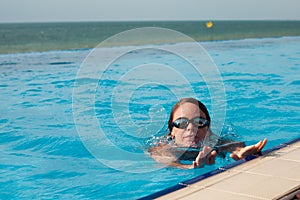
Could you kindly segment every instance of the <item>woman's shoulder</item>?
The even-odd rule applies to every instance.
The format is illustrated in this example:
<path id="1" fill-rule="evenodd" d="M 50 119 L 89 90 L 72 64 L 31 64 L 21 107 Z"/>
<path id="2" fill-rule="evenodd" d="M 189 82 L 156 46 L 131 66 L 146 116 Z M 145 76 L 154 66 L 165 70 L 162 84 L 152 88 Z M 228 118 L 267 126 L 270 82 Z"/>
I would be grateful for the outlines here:
<path id="1" fill-rule="evenodd" d="M 157 146 L 151 147 L 148 149 L 148 152 L 153 153 L 157 152 L 166 151 L 170 150 L 171 148 L 168 144 L 164 143 L 158 145 Z"/>

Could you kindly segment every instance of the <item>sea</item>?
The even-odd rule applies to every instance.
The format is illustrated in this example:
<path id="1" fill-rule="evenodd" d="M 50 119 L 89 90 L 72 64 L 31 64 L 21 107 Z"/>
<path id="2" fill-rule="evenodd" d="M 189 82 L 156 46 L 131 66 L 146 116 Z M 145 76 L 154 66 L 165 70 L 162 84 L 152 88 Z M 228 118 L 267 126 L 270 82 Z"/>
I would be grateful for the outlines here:
<path id="1" fill-rule="evenodd" d="M 93 48 L 104 40 L 118 33 L 132 29 L 144 27 L 157 27 L 171 29 L 182 33 L 192 38 L 196 41 L 225 40 L 229 40 L 249 38 L 266 38 L 271 37 L 294 36 L 300 35 L 300 21 L 212 21 L 213 25 L 210 29 L 206 26 L 207 21 L 135 21 L 129 22 L 85 22 L 51 23 L 8 23 L 0 24 L 0 53 L 37 52 L 53 50 L 64 50 L 88 48 Z M 141 35 L 137 39 L 140 44 L 150 43 L 146 38 Z M 117 46 L 121 44 L 110 44 Z M 158 43 L 162 41 L 155 41 Z M 122 45 L 127 45 L 123 43 Z"/>
<path id="2" fill-rule="evenodd" d="M 146 149 L 164 136 L 169 113 L 174 103 L 181 97 L 194 96 L 207 105 L 213 120 L 212 127 L 215 134 L 220 126 L 223 133 L 234 140 L 243 141 L 249 146 L 265 138 L 269 139 L 265 150 L 299 137 L 300 121 L 300 21 L 212 21 L 213 26 L 208 28 L 205 21 L 170 21 L 148 22 L 93 22 L 0 24 L 0 199 L 138 199 L 196 177 L 234 162 L 228 155 L 217 157 L 216 164 L 197 169 L 185 170 L 166 166 L 153 161 Z M 221 110 L 225 121 L 215 121 L 217 115 Z"/>

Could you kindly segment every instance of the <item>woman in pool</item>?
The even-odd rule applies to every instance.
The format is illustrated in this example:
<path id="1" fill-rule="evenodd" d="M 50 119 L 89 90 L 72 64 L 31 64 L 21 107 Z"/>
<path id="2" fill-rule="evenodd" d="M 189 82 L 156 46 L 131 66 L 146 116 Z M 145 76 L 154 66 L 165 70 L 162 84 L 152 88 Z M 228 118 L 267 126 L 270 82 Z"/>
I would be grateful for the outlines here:
<path id="1" fill-rule="evenodd" d="M 206 141 L 216 137 L 210 129 L 210 117 L 207 108 L 199 101 L 193 98 L 183 98 L 173 106 L 168 123 L 169 135 L 172 141 L 172 142 L 163 144 L 149 149 L 152 157 L 157 161 L 172 166 L 189 169 L 201 167 L 207 164 L 215 164 L 215 159 L 218 153 L 222 153 L 231 152 L 230 157 L 236 160 L 242 159 L 254 154 L 260 154 L 267 141 L 266 139 L 259 141 L 256 145 L 246 146 L 243 142 L 223 141 L 218 141 L 217 146 L 220 148 L 214 149 L 210 147 L 200 145 Z M 185 160 L 192 160 L 193 164 L 185 164 L 181 162 Z"/>

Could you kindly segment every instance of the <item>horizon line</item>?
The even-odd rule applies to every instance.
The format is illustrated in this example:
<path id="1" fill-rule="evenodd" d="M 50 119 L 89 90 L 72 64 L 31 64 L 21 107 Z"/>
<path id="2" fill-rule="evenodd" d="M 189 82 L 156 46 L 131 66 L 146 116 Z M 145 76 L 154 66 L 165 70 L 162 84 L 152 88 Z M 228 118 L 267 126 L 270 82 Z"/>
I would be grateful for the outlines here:
<path id="1" fill-rule="evenodd" d="M 0 22 L 0 24 L 12 24 L 39 23 L 85 23 L 83 22 L 90 23 L 98 23 L 117 22 L 185 22 L 200 21 L 198 22 L 215 21 L 300 21 L 300 19 L 154 19 L 152 20 L 145 19 L 141 20 L 81 20 L 63 20 L 43 21 L 6 21 Z"/>

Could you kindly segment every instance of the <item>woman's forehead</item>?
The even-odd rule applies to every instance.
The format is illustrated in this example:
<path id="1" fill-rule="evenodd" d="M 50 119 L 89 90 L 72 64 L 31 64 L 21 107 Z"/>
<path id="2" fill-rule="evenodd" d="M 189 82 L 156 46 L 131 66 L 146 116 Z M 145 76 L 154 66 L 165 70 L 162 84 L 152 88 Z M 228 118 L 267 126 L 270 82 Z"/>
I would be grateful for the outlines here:
<path id="1" fill-rule="evenodd" d="M 198 106 L 192 103 L 188 102 L 181 104 L 180 105 L 176 110 L 175 110 L 173 118 L 184 117 L 192 118 L 194 117 L 198 117 L 200 116 L 205 117 L 205 114 L 200 110 Z"/>

